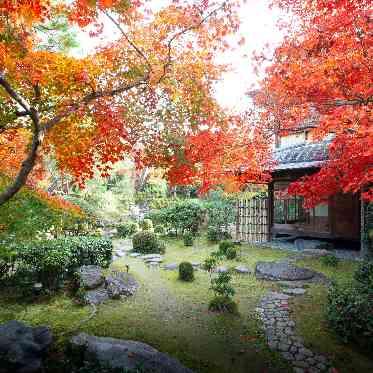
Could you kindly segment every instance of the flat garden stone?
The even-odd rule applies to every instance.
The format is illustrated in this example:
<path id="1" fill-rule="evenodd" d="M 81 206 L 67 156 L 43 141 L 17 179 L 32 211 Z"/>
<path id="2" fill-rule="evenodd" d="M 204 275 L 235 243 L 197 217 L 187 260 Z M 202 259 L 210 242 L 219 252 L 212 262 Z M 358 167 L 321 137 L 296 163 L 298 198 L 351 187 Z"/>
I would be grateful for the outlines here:
<path id="1" fill-rule="evenodd" d="M 163 266 L 163 269 L 166 270 L 177 270 L 178 268 L 178 264 L 176 263 L 169 263 L 171 264 L 167 264 Z"/>
<path id="2" fill-rule="evenodd" d="M 236 272 L 242 274 L 247 274 L 251 273 L 250 269 L 245 266 L 239 265 L 241 266 L 236 266 L 235 269 Z"/>
<path id="3" fill-rule="evenodd" d="M 0 325 L 0 373 L 34 373 L 44 371 L 42 360 L 46 351 L 52 342 L 52 335 L 49 329 L 45 326 L 31 327 L 16 320 L 12 320 L 4 324 Z"/>
<path id="4" fill-rule="evenodd" d="M 316 272 L 305 268 L 298 267 L 286 261 L 282 261 L 278 262 L 258 262 L 256 266 L 256 278 L 261 279 L 276 281 L 281 280 L 288 280 L 292 281 L 297 280 L 307 280 L 311 279 L 315 276 Z"/>
<path id="5" fill-rule="evenodd" d="M 305 289 L 299 288 L 290 288 L 292 289 L 288 288 L 290 289 L 285 289 L 282 291 L 286 294 L 291 295 L 304 295 L 306 291 Z"/>
<path id="6" fill-rule="evenodd" d="M 191 262 L 192 266 L 194 267 L 198 267 L 202 264 L 199 262 Z"/>
<path id="7" fill-rule="evenodd" d="M 140 253 L 132 252 L 134 253 L 130 253 L 129 256 L 133 258 L 136 258 L 141 256 L 141 254 Z"/>
<path id="8" fill-rule="evenodd" d="M 141 259 L 146 260 L 150 259 L 161 258 L 161 255 L 159 254 L 145 254 L 147 255 L 143 255 L 142 254 Z"/>
<path id="9" fill-rule="evenodd" d="M 144 343 L 135 341 L 93 336 L 82 333 L 70 339 L 71 349 L 74 355 L 78 357 L 81 361 L 88 361 L 97 362 L 112 369 L 120 369 L 124 371 L 136 371 L 140 365 L 143 371 L 157 373 L 193 373 L 191 370 L 182 365 L 179 361 L 164 353 L 158 351 L 149 345 Z"/>
<path id="10" fill-rule="evenodd" d="M 149 258 L 144 260 L 145 263 L 151 263 L 149 262 L 155 263 L 159 263 L 163 262 L 163 258 L 159 257 L 154 257 L 156 258 Z"/>
<path id="11" fill-rule="evenodd" d="M 90 289 L 94 289 L 98 287 L 103 284 L 104 280 L 104 278 L 101 267 L 94 265 L 84 265 L 79 268 L 77 272 L 79 276 L 80 280 L 80 284 L 83 288 L 88 290 Z"/>
<path id="12" fill-rule="evenodd" d="M 215 270 L 216 273 L 226 273 L 228 272 L 228 268 L 225 266 L 218 266 Z"/>

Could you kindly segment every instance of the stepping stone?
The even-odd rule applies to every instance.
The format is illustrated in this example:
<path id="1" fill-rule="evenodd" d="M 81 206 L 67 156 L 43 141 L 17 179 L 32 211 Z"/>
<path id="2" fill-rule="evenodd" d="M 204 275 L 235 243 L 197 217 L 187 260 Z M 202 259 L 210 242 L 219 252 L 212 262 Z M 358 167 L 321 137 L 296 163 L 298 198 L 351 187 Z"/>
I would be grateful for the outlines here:
<path id="1" fill-rule="evenodd" d="M 128 255 L 131 257 L 136 258 L 141 256 L 141 254 L 139 253 L 132 253 Z"/>
<path id="2" fill-rule="evenodd" d="M 305 289 L 299 288 L 290 288 L 286 289 L 282 289 L 283 293 L 290 295 L 304 295 L 306 291 Z"/>
<path id="3" fill-rule="evenodd" d="M 126 255 L 125 252 L 121 251 L 116 251 L 115 254 L 116 256 L 121 257 L 125 256 Z"/>
<path id="4" fill-rule="evenodd" d="M 170 263 L 172 264 L 167 264 L 163 266 L 163 269 L 166 270 L 177 270 L 178 268 L 178 264 L 176 263 Z"/>
<path id="5" fill-rule="evenodd" d="M 258 262 L 256 266 L 256 270 L 255 272 L 258 279 L 270 280 L 274 281 L 283 280 L 288 280 L 292 281 L 297 280 L 309 280 L 313 278 L 317 272 L 304 268 L 298 267 L 286 261 L 282 261 L 278 262 Z"/>
<path id="6" fill-rule="evenodd" d="M 228 268 L 225 266 L 220 266 L 216 268 L 215 271 L 217 273 L 226 273 L 228 272 Z"/>
<path id="7" fill-rule="evenodd" d="M 250 269 L 244 266 L 236 266 L 235 269 L 236 272 L 242 274 L 248 274 L 252 272 L 249 270 Z"/>
<path id="8" fill-rule="evenodd" d="M 297 281 L 280 281 L 276 283 L 278 284 L 278 285 L 283 287 L 290 288 L 302 288 L 306 285 L 304 283 Z"/>
<path id="9" fill-rule="evenodd" d="M 290 297 L 287 295 L 282 293 L 274 292 L 268 292 L 267 297 L 267 299 L 272 300 L 288 300 Z"/>
<path id="10" fill-rule="evenodd" d="M 145 259 L 144 262 L 147 263 L 151 263 L 149 262 L 156 263 L 160 263 L 164 260 L 161 258 L 148 258 L 150 259 Z"/>
<path id="11" fill-rule="evenodd" d="M 198 267 L 202 264 L 199 262 L 191 262 L 192 266 L 194 267 Z"/>
<path id="12" fill-rule="evenodd" d="M 142 254 L 141 259 L 145 260 L 150 259 L 161 258 L 161 255 L 159 254 L 145 254 L 147 255 L 143 255 Z"/>
<path id="13" fill-rule="evenodd" d="M 146 264 L 150 267 L 157 267 L 161 264 L 158 262 L 147 262 Z"/>

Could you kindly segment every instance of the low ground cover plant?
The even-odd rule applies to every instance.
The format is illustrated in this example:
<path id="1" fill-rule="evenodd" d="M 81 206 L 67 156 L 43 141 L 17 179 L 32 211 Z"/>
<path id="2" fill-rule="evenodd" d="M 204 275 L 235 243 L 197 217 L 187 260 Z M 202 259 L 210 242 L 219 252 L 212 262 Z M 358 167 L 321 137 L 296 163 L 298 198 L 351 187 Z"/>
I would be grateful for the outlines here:
<path id="1" fill-rule="evenodd" d="M 331 254 L 323 256 L 320 258 L 320 262 L 324 265 L 330 267 L 337 267 L 339 263 L 339 259 L 334 255 L 329 255 Z"/>

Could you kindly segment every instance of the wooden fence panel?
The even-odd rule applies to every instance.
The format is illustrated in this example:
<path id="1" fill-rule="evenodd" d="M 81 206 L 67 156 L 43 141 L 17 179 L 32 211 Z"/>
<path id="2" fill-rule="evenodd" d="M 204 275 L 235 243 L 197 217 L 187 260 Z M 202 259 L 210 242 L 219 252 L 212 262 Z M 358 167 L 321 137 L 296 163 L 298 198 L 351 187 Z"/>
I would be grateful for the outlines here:
<path id="1" fill-rule="evenodd" d="M 268 198 L 253 198 L 248 200 L 242 199 L 237 201 L 236 230 L 235 238 L 237 241 L 252 242 L 267 242 L 269 239 L 268 212 L 269 203 Z"/>

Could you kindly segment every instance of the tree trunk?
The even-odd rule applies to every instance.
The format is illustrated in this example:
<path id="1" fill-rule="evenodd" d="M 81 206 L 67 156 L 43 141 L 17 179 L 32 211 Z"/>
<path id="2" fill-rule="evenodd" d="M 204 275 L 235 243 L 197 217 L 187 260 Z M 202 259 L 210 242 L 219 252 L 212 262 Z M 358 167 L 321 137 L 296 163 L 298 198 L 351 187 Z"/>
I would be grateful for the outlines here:
<path id="1" fill-rule="evenodd" d="M 38 116 L 36 112 L 34 112 L 33 115 L 34 128 L 32 140 L 31 144 L 30 149 L 26 158 L 22 163 L 21 167 L 15 179 L 12 184 L 10 184 L 4 192 L 0 193 L 0 206 L 4 204 L 14 196 L 25 184 L 29 175 L 34 167 L 40 142 L 40 133 L 39 120 Z"/>

